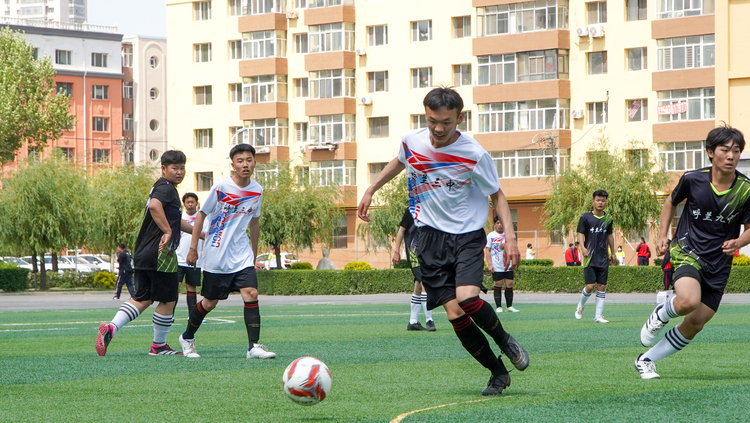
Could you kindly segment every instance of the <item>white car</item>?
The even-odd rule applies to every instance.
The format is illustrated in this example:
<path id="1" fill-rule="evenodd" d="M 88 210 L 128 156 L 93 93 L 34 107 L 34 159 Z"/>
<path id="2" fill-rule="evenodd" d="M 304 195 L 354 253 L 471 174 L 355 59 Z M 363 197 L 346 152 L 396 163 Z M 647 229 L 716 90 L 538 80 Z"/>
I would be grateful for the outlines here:
<path id="1" fill-rule="evenodd" d="M 256 264 L 262 265 L 266 269 L 275 269 L 277 266 L 277 262 L 275 258 L 269 259 L 270 254 L 261 254 L 255 258 Z M 292 265 L 290 264 L 299 262 L 299 260 L 295 254 L 287 253 L 281 253 L 281 260 L 282 268 L 287 269 Z"/>
<path id="2" fill-rule="evenodd" d="M 111 265 L 109 261 L 100 256 L 95 255 L 91 254 L 83 254 L 77 256 L 89 263 L 93 266 L 95 266 L 98 271 L 111 271 L 110 267 Z M 114 266 L 117 268 L 117 265 Z"/>
<path id="3" fill-rule="evenodd" d="M 13 257 L 0 257 L 0 262 L 2 262 L 16 265 L 17 267 L 32 270 L 32 265 L 29 263 L 19 258 Z"/>
<path id="4" fill-rule="evenodd" d="M 73 270 L 76 270 L 81 273 L 89 273 L 96 272 L 99 270 L 97 266 L 80 257 L 72 256 L 58 256 L 58 269 L 60 269 L 60 263 L 64 262 L 68 265 L 70 265 Z M 45 262 L 47 261 L 47 257 L 45 257 Z"/>

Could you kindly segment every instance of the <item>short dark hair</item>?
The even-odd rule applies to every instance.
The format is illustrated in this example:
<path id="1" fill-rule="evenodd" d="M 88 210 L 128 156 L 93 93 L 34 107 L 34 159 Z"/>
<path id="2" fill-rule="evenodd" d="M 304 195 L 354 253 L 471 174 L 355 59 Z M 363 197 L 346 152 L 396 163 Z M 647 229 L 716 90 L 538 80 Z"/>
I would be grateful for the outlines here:
<path id="1" fill-rule="evenodd" d="M 459 115 L 462 111 L 464 106 L 464 102 L 458 93 L 450 87 L 438 87 L 431 90 L 425 97 L 423 101 L 423 106 L 434 111 L 444 108 L 448 110 L 456 110 Z"/>
<path id="2" fill-rule="evenodd" d="M 500 221 L 500 218 L 496 215 L 494 216 L 493 217 L 493 223 L 498 223 L 496 222 Z"/>
<path id="3" fill-rule="evenodd" d="M 724 124 L 711 130 L 706 137 L 706 151 L 715 151 L 716 147 L 729 143 L 735 144 L 739 146 L 741 153 L 744 149 L 745 145 L 745 141 L 743 133 L 739 130 L 724 123 Z M 709 159 L 711 161 L 710 156 Z"/>
<path id="4" fill-rule="evenodd" d="M 161 157 L 161 166 L 168 166 L 174 164 L 186 164 L 186 158 L 185 154 L 181 151 L 177 150 L 168 150 L 163 153 Z"/>
<path id="5" fill-rule="evenodd" d="M 579 245 L 580 243 L 581 242 L 577 241 L 576 240 L 575 245 Z"/>
<path id="6" fill-rule="evenodd" d="M 182 196 L 182 200 L 183 204 L 185 202 L 187 198 L 191 198 L 195 199 L 196 202 L 198 202 L 198 197 L 195 193 L 191 192 L 188 192 Z"/>
<path id="7" fill-rule="evenodd" d="M 569 247 L 573 248 L 572 247 L 575 245 L 573 243 L 569 243 Z"/>
<path id="8" fill-rule="evenodd" d="M 527 245 L 527 248 L 531 248 L 532 246 L 531 242 L 530 244 L 529 242 Z"/>
<path id="9" fill-rule="evenodd" d="M 119 243 L 118 245 L 118 249 L 119 248 L 123 250 L 127 250 L 127 248 L 125 244 L 123 243 Z"/>
<path id="10" fill-rule="evenodd" d="M 230 151 L 229 155 L 231 160 L 233 160 L 234 156 L 242 152 L 250 152 L 254 158 L 256 154 L 256 152 L 253 146 L 249 144 L 244 143 L 240 143 L 233 147 Z"/>
<path id="11" fill-rule="evenodd" d="M 646 242 L 644 237 L 640 237 L 641 242 L 644 243 Z"/>
<path id="12" fill-rule="evenodd" d="M 606 198 L 608 198 L 608 194 L 606 190 L 601 189 L 593 192 L 593 194 L 592 198 L 599 196 Z"/>

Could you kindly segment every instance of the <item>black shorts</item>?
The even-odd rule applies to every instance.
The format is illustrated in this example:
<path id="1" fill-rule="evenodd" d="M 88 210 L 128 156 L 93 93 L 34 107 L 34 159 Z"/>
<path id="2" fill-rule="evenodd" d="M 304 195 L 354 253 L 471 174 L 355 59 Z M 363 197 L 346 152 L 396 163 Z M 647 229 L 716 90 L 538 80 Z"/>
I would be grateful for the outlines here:
<path id="1" fill-rule="evenodd" d="M 132 298 L 137 301 L 147 301 L 170 302 L 177 301 L 178 297 L 178 288 L 179 284 L 176 273 L 159 272 L 154 270 L 141 270 L 135 269 L 135 294 Z"/>
<path id="2" fill-rule="evenodd" d="M 416 267 L 412 267 L 411 269 L 414 279 L 415 282 L 421 282 L 422 280 L 422 276 L 421 267 L 419 266 L 414 266 Z"/>
<path id="3" fill-rule="evenodd" d="M 638 265 L 641 266 L 648 266 L 649 264 L 649 258 L 647 257 L 643 257 L 639 256 L 638 259 Z"/>
<path id="4" fill-rule="evenodd" d="M 177 273 L 178 282 L 182 282 L 184 277 L 186 284 L 193 286 L 201 286 L 201 268 L 194 268 L 191 266 L 179 266 Z"/>
<path id="5" fill-rule="evenodd" d="M 493 277 L 493 281 L 499 281 L 505 279 L 512 280 L 514 279 L 514 275 L 512 270 L 507 270 L 509 271 L 501 272 L 493 272 L 492 277 Z"/>
<path id="6" fill-rule="evenodd" d="M 566 266 L 576 266 L 576 263 L 574 262 L 566 262 Z"/>
<path id="7" fill-rule="evenodd" d="M 699 281 L 701 289 L 701 302 L 716 312 L 722 299 L 729 275 L 729 270 L 715 275 L 709 274 L 703 270 L 698 270 L 690 265 L 684 265 L 676 268 L 672 277 L 675 282 L 682 277 L 688 277 L 693 278 Z"/>
<path id="8" fill-rule="evenodd" d="M 583 269 L 584 276 L 584 280 L 586 284 L 592 284 L 596 283 L 606 285 L 608 278 L 608 267 L 598 267 L 588 266 Z"/>
<path id="9" fill-rule="evenodd" d="M 252 287 L 257 289 L 258 284 L 256 272 L 254 267 L 248 267 L 234 273 L 226 274 L 213 273 L 205 271 L 203 273 L 204 277 L 203 286 L 201 291 L 201 295 L 208 300 L 223 300 L 227 299 L 230 293 L 239 291 L 242 288 Z"/>
<path id="10" fill-rule="evenodd" d="M 486 294 L 487 290 L 483 285 L 484 257 L 484 250 L 486 243 L 486 237 L 483 229 L 463 234 L 452 234 L 441 231 L 425 225 L 420 229 L 418 256 L 421 269 L 423 286 L 427 294 L 427 308 L 431 310 L 456 298 L 456 286 L 477 286 Z"/>

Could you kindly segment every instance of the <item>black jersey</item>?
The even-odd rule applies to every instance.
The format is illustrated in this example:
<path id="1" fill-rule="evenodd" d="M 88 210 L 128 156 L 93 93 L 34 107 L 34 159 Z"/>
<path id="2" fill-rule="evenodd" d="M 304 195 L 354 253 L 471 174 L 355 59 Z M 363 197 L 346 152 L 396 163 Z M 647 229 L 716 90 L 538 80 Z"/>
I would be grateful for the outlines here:
<path id="1" fill-rule="evenodd" d="M 735 171 L 736 177 L 730 189 L 719 193 L 711 182 L 711 167 L 684 173 L 671 195 L 672 204 L 676 206 L 684 200 L 687 200 L 670 247 L 671 262 L 674 269 L 683 265 L 690 265 L 709 274 L 717 274 L 729 271 L 733 258 L 723 253 L 722 246 L 724 241 L 738 238 L 741 224 L 750 223 L 750 206 L 747 202 L 750 198 L 750 180 L 742 173 Z"/>
<path id="2" fill-rule="evenodd" d="M 612 234 L 613 228 L 613 220 L 610 214 L 606 213 L 602 216 L 598 217 L 591 212 L 586 212 L 580 218 L 576 232 L 584 234 L 585 238 L 584 244 L 588 252 L 588 256 L 583 259 L 583 267 L 598 267 L 600 268 L 609 266 L 609 257 L 607 241 L 608 236 Z"/>

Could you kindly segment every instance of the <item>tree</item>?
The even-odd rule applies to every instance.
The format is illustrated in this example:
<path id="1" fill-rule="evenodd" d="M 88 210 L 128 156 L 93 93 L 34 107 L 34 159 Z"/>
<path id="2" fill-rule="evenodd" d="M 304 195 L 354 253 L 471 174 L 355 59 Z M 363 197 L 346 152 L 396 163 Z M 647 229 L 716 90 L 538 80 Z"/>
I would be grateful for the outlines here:
<path id="1" fill-rule="evenodd" d="M 399 225 L 404 214 L 404 210 L 408 205 L 408 188 L 406 174 L 401 174 L 387 183 L 377 191 L 373 201 L 374 206 L 368 214 L 370 218 L 370 222 L 361 223 L 357 229 L 357 234 L 365 243 L 367 250 L 371 242 L 374 247 L 381 246 L 387 248 L 390 253 L 392 246 L 399 229 Z"/>
<path id="2" fill-rule="evenodd" d="M 50 58 L 34 59 L 33 47 L 22 38 L 7 27 L 0 29 L 0 165 L 14 160 L 18 149 L 27 141 L 41 147 L 46 146 L 48 141 L 59 139 L 63 131 L 72 127 L 74 119 L 69 112 L 69 97 L 62 95 L 56 95 L 56 86 L 53 80 L 54 72 Z"/>
<path id="3" fill-rule="evenodd" d="M 266 171 L 259 181 L 264 188 L 260 222 L 260 245 L 270 245 L 276 256 L 277 268 L 281 270 L 281 246 L 296 250 L 313 247 L 318 242 L 328 247 L 332 239 L 334 222 L 343 211 L 335 205 L 341 198 L 341 193 L 337 186 L 314 186 L 305 178 L 296 178 L 290 162 L 274 162 L 263 167 L 276 170 L 272 173 Z"/>
<path id="4" fill-rule="evenodd" d="M 666 187 L 669 177 L 662 167 L 657 165 L 653 152 L 644 148 L 640 141 L 631 141 L 625 151 L 609 147 L 609 139 L 600 135 L 595 141 L 592 149 L 589 153 L 589 163 L 570 167 L 561 173 L 553 184 L 552 194 L 543 207 L 545 220 L 544 227 L 551 231 L 558 231 L 562 228 L 576 228 L 580 215 L 592 208 L 592 193 L 598 189 L 605 189 L 609 194 L 608 203 L 606 211 L 612 215 L 615 225 L 625 233 L 635 231 L 641 233 L 648 230 L 648 220 L 657 220 L 661 212 L 661 203 L 657 200 L 658 193 Z"/>

